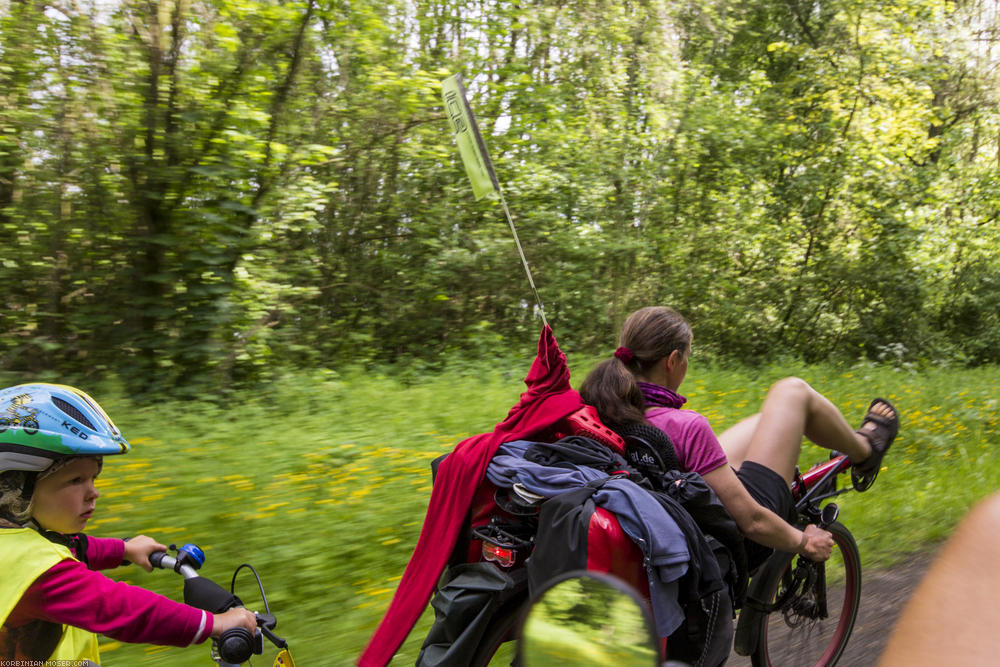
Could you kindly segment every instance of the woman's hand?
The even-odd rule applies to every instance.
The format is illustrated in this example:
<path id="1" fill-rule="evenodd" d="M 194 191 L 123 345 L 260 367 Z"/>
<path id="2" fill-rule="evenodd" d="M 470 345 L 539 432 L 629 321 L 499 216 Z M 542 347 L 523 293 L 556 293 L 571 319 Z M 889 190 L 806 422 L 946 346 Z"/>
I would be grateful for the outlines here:
<path id="1" fill-rule="evenodd" d="M 252 632 L 256 632 L 257 626 L 256 615 L 251 611 L 242 607 L 235 607 L 221 614 L 213 614 L 213 626 L 210 637 L 217 638 L 226 630 L 237 627 L 242 627 Z"/>
<path id="2" fill-rule="evenodd" d="M 803 542 L 797 552 L 813 561 L 824 561 L 830 558 L 834 544 L 833 535 L 827 531 L 822 529 L 815 525 L 810 524 L 803 530 Z"/>
<path id="3" fill-rule="evenodd" d="M 154 552 L 167 550 L 166 546 L 147 536 L 143 535 L 139 535 L 124 542 L 125 546 L 125 550 L 124 559 L 141 567 L 148 572 L 152 571 L 153 567 L 149 560 L 149 556 Z"/>

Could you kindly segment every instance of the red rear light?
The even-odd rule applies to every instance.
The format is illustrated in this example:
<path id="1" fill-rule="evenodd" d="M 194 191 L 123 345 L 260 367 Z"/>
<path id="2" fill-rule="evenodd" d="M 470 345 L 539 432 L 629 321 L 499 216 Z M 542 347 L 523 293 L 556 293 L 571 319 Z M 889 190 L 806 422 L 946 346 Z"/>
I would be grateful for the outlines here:
<path id="1" fill-rule="evenodd" d="M 503 567 L 510 567 L 515 563 L 516 557 L 516 553 L 514 549 L 509 547 L 505 547 L 484 541 L 482 548 L 483 557 L 488 561 L 496 562 Z"/>
<path id="2" fill-rule="evenodd" d="M 472 537 L 482 541 L 482 560 L 493 562 L 504 568 L 509 568 L 523 562 L 530 553 L 533 547 L 533 538 L 525 533 L 527 528 L 534 530 L 531 525 L 507 524 L 498 517 L 493 517 L 488 525 L 480 526 L 472 529 Z"/>

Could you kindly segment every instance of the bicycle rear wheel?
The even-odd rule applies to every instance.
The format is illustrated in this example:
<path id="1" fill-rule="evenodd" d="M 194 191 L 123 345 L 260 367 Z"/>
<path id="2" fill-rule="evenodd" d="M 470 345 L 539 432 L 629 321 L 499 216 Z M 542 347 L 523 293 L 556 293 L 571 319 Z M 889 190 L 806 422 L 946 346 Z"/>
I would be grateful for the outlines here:
<path id="1" fill-rule="evenodd" d="M 779 606 L 761 618 L 757 650 L 752 656 L 753 667 L 827 667 L 836 664 L 848 643 L 859 608 L 861 585 L 860 556 L 853 536 L 841 523 L 835 522 L 826 529 L 833 535 L 836 547 L 830 559 L 824 563 L 812 563 L 803 559 L 804 567 L 797 572 L 805 578 L 795 576 L 798 564 L 793 554 L 775 554 L 764 566 L 757 576 L 761 578 L 759 591 L 764 593 L 757 598 Z"/>

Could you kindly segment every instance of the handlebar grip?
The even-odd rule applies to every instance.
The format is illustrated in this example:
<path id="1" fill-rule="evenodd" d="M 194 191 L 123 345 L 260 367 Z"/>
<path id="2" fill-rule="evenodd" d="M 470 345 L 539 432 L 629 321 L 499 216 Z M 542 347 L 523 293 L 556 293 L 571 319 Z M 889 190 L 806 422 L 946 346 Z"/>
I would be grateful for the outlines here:
<path id="1" fill-rule="evenodd" d="M 236 627 L 225 630 L 215 642 L 220 656 L 226 663 L 241 664 L 249 660 L 253 654 L 262 654 L 263 648 L 260 633 L 255 634 L 242 627 Z"/>
<path id="2" fill-rule="evenodd" d="M 165 552 L 161 551 L 157 551 L 150 554 L 149 561 L 153 567 L 157 568 L 166 569 L 170 569 L 170 566 L 164 564 L 163 559 L 169 555 Z"/>

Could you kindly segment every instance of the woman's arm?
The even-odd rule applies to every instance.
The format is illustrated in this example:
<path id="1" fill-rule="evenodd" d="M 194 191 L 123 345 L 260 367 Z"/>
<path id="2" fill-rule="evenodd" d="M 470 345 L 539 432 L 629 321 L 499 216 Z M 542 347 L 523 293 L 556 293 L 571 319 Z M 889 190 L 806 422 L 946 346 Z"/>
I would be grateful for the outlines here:
<path id="1" fill-rule="evenodd" d="M 800 531 L 772 511 L 762 506 L 750 495 L 728 463 L 702 475 L 706 482 L 714 491 L 745 537 L 766 546 L 785 552 L 801 554 L 813 560 L 827 560 L 832 552 L 833 540 L 830 534 L 813 525 L 807 526 L 805 531 Z"/>

